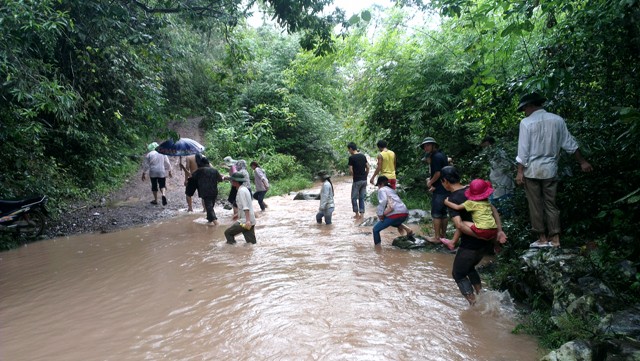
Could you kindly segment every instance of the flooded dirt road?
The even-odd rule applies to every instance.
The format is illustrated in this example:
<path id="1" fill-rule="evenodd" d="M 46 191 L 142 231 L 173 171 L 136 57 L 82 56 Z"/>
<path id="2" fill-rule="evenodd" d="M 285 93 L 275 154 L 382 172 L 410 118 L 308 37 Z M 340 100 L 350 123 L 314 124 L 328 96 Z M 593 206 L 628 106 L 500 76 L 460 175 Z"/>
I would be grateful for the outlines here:
<path id="1" fill-rule="evenodd" d="M 382 250 L 374 249 L 370 227 L 358 227 L 352 218 L 349 196 L 351 183 L 335 181 L 337 202 L 333 226 L 317 225 L 314 218 L 319 201 L 294 201 L 292 196 L 267 198 L 269 208 L 257 218 L 257 245 L 245 244 L 240 235 L 236 245 L 225 245 L 223 231 L 231 222 L 231 211 L 215 208 L 222 225 L 214 228 L 203 223 L 203 213 L 188 214 L 156 224 L 114 233 L 84 235 L 41 241 L 0 255 L 0 360 L 443 360 L 537 360 L 541 355 L 534 338 L 510 333 L 516 323 L 511 305 L 499 301 L 498 292 L 485 292 L 479 306 L 470 309 L 450 277 L 453 254 L 399 250 L 390 245 L 398 234 L 395 229 L 384 230 Z M 365 216 L 375 215 L 370 206 Z M 319 192 L 319 184 L 311 192 Z"/>

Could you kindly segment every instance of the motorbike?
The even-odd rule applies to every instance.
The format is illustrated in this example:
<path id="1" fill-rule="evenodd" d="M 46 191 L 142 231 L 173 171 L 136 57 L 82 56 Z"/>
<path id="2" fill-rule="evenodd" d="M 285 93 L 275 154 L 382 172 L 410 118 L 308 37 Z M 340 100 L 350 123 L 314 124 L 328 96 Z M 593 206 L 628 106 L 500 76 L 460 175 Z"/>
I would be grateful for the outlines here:
<path id="1" fill-rule="evenodd" d="M 34 239 L 41 235 L 44 229 L 48 212 L 45 206 L 48 200 L 48 196 L 40 196 L 17 200 L 0 200 L 0 232 L 13 232 L 19 236 L 23 236 L 29 239 Z"/>

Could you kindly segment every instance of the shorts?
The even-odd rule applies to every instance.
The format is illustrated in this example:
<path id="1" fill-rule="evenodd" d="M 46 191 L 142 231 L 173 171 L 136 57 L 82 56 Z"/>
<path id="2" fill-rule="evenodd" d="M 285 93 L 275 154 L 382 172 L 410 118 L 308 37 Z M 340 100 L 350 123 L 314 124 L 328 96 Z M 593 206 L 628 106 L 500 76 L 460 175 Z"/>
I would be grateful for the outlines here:
<path id="1" fill-rule="evenodd" d="M 158 188 L 162 189 L 166 188 L 166 178 L 152 177 L 150 177 L 151 185 L 152 192 L 157 192 L 158 190 Z"/>
<path id="2" fill-rule="evenodd" d="M 487 240 L 492 240 L 497 238 L 497 234 L 498 232 L 497 228 L 489 229 L 478 229 L 474 223 L 470 228 L 476 234 L 478 238 L 481 238 Z"/>
<path id="3" fill-rule="evenodd" d="M 185 193 L 187 197 L 193 197 L 197 189 L 197 182 L 195 179 L 191 178 L 189 178 L 187 182 Z"/>
<path id="4" fill-rule="evenodd" d="M 446 194 L 442 194 L 434 193 L 432 194 L 431 207 L 431 214 L 432 218 L 436 219 L 447 218 L 448 216 L 447 208 L 444 204 L 444 200 L 449 196 Z"/>
<path id="5" fill-rule="evenodd" d="M 396 188 L 396 181 L 398 180 L 394 179 L 388 179 L 389 184 L 391 188 L 395 190 Z"/>

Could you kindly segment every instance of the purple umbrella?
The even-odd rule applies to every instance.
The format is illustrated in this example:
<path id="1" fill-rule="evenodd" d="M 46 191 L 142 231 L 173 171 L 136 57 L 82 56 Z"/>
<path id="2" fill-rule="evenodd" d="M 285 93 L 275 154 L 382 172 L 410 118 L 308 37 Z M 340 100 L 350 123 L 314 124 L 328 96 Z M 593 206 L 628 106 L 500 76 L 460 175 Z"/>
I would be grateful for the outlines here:
<path id="1" fill-rule="evenodd" d="M 206 148 L 196 141 L 189 138 L 180 138 L 179 140 L 174 142 L 172 138 L 162 143 L 155 149 L 158 153 L 170 156 L 185 156 L 202 153 Z"/>

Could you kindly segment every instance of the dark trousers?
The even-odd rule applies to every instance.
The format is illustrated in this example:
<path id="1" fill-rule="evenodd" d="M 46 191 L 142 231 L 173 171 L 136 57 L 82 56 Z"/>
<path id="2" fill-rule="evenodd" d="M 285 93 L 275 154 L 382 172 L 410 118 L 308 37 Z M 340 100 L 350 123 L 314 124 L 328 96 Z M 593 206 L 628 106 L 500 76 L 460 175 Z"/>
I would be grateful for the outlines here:
<path id="1" fill-rule="evenodd" d="M 257 191 L 253 194 L 253 198 L 257 200 L 262 211 L 263 211 L 267 208 L 266 207 L 264 203 L 264 198 L 266 194 L 267 191 Z"/>
<path id="2" fill-rule="evenodd" d="M 462 294 L 466 296 L 474 293 L 473 285 L 480 285 L 481 281 L 480 276 L 475 267 L 479 264 L 485 254 L 486 248 L 484 248 L 477 250 L 472 250 L 460 247 L 456 254 L 453 265 L 452 275 Z"/>
<path id="3" fill-rule="evenodd" d="M 241 226 L 239 222 L 236 222 L 228 228 L 224 232 L 227 243 L 231 244 L 236 243 L 235 236 L 242 233 L 244 237 L 246 242 L 249 243 L 255 244 L 256 242 L 255 230 L 255 226 L 253 226 L 248 230 Z"/>
<path id="4" fill-rule="evenodd" d="M 210 222 L 217 220 L 217 218 L 214 209 L 215 201 L 217 197 L 218 196 L 213 196 L 215 197 L 203 197 L 204 204 L 207 216 L 207 221 Z"/>

